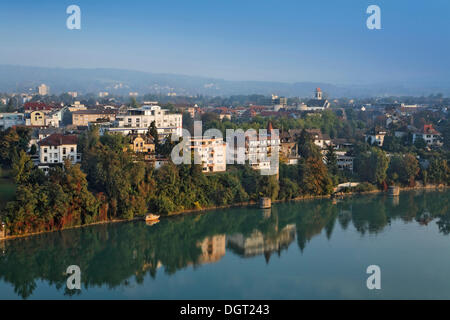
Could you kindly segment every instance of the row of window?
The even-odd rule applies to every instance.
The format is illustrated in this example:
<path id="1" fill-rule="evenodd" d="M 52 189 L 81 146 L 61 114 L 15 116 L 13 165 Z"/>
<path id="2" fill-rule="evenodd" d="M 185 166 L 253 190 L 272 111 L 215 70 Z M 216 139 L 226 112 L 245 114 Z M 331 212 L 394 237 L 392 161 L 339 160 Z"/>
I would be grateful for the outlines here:
<path id="1" fill-rule="evenodd" d="M 64 155 L 67 154 L 67 148 L 64 147 L 62 150 L 62 151 Z M 74 153 L 75 152 L 75 148 L 73 147 L 70 148 L 70 153 Z M 43 152 L 46 153 L 48 153 L 48 148 L 43 148 Z M 57 150 L 58 148 L 55 146 L 53 146 L 53 149 Z M 50 151 L 52 148 L 52 146 L 50 146 Z"/>

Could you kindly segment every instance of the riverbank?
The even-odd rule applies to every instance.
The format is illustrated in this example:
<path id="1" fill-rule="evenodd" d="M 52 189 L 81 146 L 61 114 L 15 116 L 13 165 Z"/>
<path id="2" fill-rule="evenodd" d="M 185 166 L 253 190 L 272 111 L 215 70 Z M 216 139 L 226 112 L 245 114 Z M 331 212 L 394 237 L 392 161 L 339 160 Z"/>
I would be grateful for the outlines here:
<path id="1" fill-rule="evenodd" d="M 63 229 L 59 230 L 38 232 L 39 233 L 31 233 L 19 235 L 7 236 L 3 238 L 0 237 L 0 241 L 5 241 L 35 236 L 47 233 L 52 233 L 75 229 L 104 224 L 129 222 L 136 221 L 145 221 L 145 217 L 136 217 L 132 219 L 117 219 L 97 222 Z M 195 214 L 204 213 L 211 211 L 239 207 L 248 207 L 256 205 L 257 201 L 248 201 L 222 206 L 216 206 L 204 208 L 199 208 L 179 211 L 170 213 L 162 217 L 166 218 L 170 218 L 188 214 Z M 331 199 L 334 195 L 306 195 L 304 196 L 283 200 L 274 200 L 273 203 L 280 203 L 301 201 L 323 199 Z M 450 188 L 449 186 L 441 185 L 428 185 L 424 186 L 420 185 L 415 187 L 400 187 L 401 191 L 427 190 L 438 191 L 444 191 Z M 379 194 L 387 192 L 378 189 L 369 191 L 339 193 L 338 197 L 347 197 L 357 195 Z"/>

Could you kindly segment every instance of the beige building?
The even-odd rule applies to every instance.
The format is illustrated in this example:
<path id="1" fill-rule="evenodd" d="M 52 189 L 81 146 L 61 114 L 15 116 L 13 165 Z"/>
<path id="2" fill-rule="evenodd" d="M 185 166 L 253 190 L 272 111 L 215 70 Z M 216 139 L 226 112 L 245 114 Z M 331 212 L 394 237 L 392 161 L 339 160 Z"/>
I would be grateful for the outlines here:
<path id="1" fill-rule="evenodd" d="M 68 107 L 68 109 L 70 112 L 74 112 L 83 110 L 87 110 L 86 106 L 80 103 L 80 101 L 75 101 L 72 105 Z"/>
<path id="2" fill-rule="evenodd" d="M 42 111 L 34 111 L 29 114 L 29 118 L 27 119 L 26 120 L 26 125 L 29 126 L 45 126 L 45 121 L 46 117 L 44 112 Z"/>
<path id="3" fill-rule="evenodd" d="M 112 110 L 80 110 L 78 111 L 72 112 L 72 124 L 76 126 L 88 126 L 90 122 L 94 122 L 99 120 L 110 121 L 114 121 L 116 116 L 116 112 Z"/>
<path id="4" fill-rule="evenodd" d="M 151 138 L 144 135 L 138 135 L 140 134 L 136 135 L 129 135 L 130 142 L 129 149 L 135 152 L 136 153 L 154 153 L 155 151 L 155 144 L 153 140 Z"/>
<path id="5" fill-rule="evenodd" d="M 197 263 L 201 264 L 218 262 L 225 255 L 226 251 L 226 235 L 216 235 L 214 236 L 205 238 L 205 239 L 197 244 L 201 249 L 202 253 L 200 257 L 198 258 Z"/>

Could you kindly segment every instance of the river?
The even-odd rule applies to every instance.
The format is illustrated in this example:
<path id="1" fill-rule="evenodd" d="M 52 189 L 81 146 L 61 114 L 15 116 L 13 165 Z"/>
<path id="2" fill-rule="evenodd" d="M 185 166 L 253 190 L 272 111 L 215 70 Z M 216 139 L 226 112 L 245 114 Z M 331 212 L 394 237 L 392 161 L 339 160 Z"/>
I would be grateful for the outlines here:
<path id="1" fill-rule="evenodd" d="M 99 225 L 0 242 L 0 299 L 413 299 L 450 299 L 450 192 L 422 191 L 405 191 L 397 198 L 391 198 L 383 194 L 352 196 L 334 204 L 328 199 L 281 203 L 266 211 L 253 207 L 246 207 L 218 210 L 163 219 L 157 224 L 149 226 L 142 222 L 129 222 Z M 67 277 L 66 268 L 76 264 L 81 270 L 81 290 L 69 290 L 66 285 Z M 381 290 L 369 290 L 365 282 L 369 276 L 366 272 L 369 265 L 380 266 Z"/>

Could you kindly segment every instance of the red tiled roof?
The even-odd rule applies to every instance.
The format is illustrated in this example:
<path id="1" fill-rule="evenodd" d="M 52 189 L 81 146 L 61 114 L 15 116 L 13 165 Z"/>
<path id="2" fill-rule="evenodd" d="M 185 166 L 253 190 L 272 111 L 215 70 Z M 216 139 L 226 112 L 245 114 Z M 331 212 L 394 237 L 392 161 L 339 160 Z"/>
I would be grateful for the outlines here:
<path id="1" fill-rule="evenodd" d="M 77 136 L 73 135 L 53 134 L 39 142 L 40 147 L 41 146 L 51 146 L 70 145 L 76 145 L 77 143 Z"/>
<path id="2" fill-rule="evenodd" d="M 432 124 L 428 124 L 430 125 L 424 125 L 423 130 L 422 128 L 422 133 L 426 134 L 430 134 L 439 135 L 440 133 L 435 129 L 434 129 Z"/>
<path id="3" fill-rule="evenodd" d="M 102 115 L 106 114 L 110 115 L 112 114 L 116 114 L 116 112 L 115 110 L 111 110 L 105 109 L 106 110 L 92 109 L 89 109 L 85 110 L 81 110 L 72 112 L 72 114 L 81 115 L 86 114 L 98 114 Z"/>
<path id="4" fill-rule="evenodd" d="M 28 102 L 24 104 L 24 109 L 27 110 L 31 110 L 35 111 L 40 110 L 51 110 L 55 108 L 55 106 L 49 105 L 45 103 L 41 102 Z"/>

